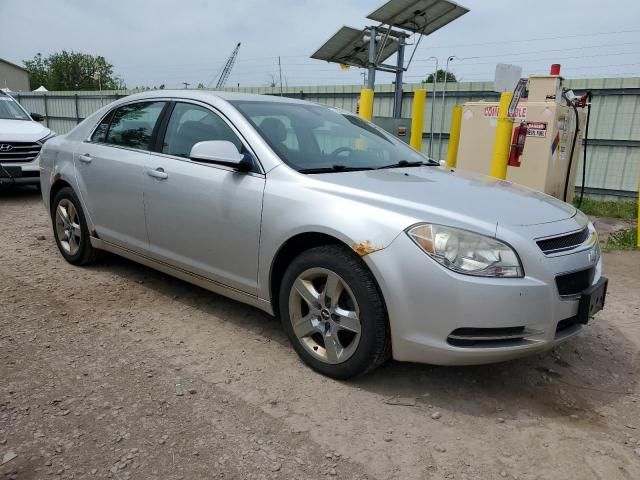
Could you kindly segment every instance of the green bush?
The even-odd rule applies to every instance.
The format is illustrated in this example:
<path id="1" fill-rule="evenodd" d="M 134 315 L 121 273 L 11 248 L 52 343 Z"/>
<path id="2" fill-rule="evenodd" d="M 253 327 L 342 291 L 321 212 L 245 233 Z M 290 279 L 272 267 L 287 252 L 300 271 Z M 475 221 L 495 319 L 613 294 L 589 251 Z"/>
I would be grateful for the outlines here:
<path id="1" fill-rule="evenodd" d="M 618 231 L 611 234 L 607 240 L 604 248 L 606 251 L 619 250 L 634 250 L 637 246 L 637 242 L 638 228 L 633 228 L 631 229 Z"/>

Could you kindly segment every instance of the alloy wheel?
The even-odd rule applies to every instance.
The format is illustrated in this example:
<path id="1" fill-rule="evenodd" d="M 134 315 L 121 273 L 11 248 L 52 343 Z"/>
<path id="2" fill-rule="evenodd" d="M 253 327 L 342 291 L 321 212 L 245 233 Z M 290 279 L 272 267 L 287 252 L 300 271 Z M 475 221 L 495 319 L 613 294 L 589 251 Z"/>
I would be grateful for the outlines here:
<path id="1" fill-rule="evenodd" d="M 289 295 L 289 307 L 290 319 L 295 335 L 302 346 L 314 357 L 327 364 L 337 364 L 347 361 L 355 352 L 360 341 L 361 334 L 360 311 L 354 295 L 347 283 L 336 272 L 323 268 L 311 268 L 301 273 L 294 282 Z"/>
<path id="2" fill-rule="evenodd" d="M 56 233 L 61 246 L 66 253 L 71 256 L 75 255 L 79 249 L 82 236 L 78 212 L 73 203 L 69 199 L 63 198 L 58 204 L 56 209 L 55 222 Z"/>

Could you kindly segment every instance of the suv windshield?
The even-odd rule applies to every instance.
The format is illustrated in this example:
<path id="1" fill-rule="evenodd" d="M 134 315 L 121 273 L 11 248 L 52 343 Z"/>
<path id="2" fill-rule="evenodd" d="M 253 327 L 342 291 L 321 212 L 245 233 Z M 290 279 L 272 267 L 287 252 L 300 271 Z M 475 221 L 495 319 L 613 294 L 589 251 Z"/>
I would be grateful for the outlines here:
<path id="1" fill-rule="evenodd" d="M 319 173 L 323 172 L 413 166 L 431 163 L 426 156 L 422 155 L 389 134 L 354 115 L 326 107 L 303 104 L 262 101 L 230 101 L 234 106 L 248 119 L 283 161 L 293 168 L 304 173 Z"/>
<path id="2" fill-rule="evenodd" d="M 2 95 L 0 92 L 0 119 L 21 120 L 32 120 L 29 116 L 17 103 L 13 98 L 7 95 Z"/>

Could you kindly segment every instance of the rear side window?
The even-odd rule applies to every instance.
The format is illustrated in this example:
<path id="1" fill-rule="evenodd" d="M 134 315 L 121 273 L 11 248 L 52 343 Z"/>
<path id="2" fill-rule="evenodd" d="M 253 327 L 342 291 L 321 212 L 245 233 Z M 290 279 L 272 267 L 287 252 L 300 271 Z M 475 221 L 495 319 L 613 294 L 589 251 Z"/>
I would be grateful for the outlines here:
<path id="1" fill-rule="evenodd" d="M 113 115 L 113 119 L 106 135 L 105 143 L 116 145 L 145 150 L 150 150 L 150 144 L 154 128 L 166 102 L 144 102 L 126 105 L 118 108 Z"/>
<path id="2" fill-rule="evenodd" d="M 91 141 L 97 143 L 103 143 L 106 141 L 106 137 L 110 122 L 114 112 L 113 110 L 107 114 L 96 128 L 91 138 Z"/>
<path id="3" fill-rule="evenodd" d="M 193 147 L 197 142 L 215 140 L 224 140 L 232 142 L 239 151 L 243 151 L 243 143 L 233 131 L 218 115 L 207 109 L 196 105 L 185 103 L 176 103 L 167 126 L 162 152 L 171 155 L 188 157 Z"/>

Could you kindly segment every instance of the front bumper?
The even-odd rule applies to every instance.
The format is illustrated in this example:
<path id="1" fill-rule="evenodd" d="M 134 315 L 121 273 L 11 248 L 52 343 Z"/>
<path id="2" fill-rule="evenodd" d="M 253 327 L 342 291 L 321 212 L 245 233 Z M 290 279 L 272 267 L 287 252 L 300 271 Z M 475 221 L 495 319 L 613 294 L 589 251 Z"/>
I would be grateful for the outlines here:
<path id="1" fill-rule="evenodd" d="M 17 185 L 40 185 L 40 173 L 38 157 L 37 159 L 27 163 L 17 163 L 13 162 L 9 163 L 0 163 L 0 186 Z"/>
<path id="2" fill-rule="evenodd" d="M 574 321 L 578 311 L 579 297 L 563 298 L 559 295 L 555 281 L 557 274 L 593 268 L 593 285 L 600 279 L 601 259 L 594 264 L 587 251 L 594 250 L 592 245 L 564 255 L 546 257 L 537 247 L 532 238 L 525 241 L 520 233 L 511 238 L 503 238 L 516 248 L 522 260 L 525 271 L 525 278 L 484 278 L 457 274 L 436 263 L 414 244 L 405 233 L 401 234 L 386 248 L 364 257 L 379 282 L 389 314 L 394 360 L 444 365 L 467 365 L 505 361 L 545 351 L 583 330 L 584 325 Z M 514 336 L 513 340 L 469 342 L 456 340 L 456 333 L 462 332 L 466 335 L 469 331 L 494 333 L 499 336 Z M 572 219 L 555 226 L 561 234 L 576 228 L 578 220 Z"/>

